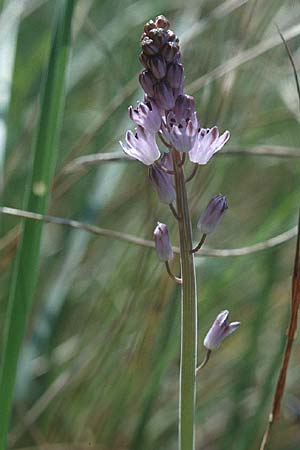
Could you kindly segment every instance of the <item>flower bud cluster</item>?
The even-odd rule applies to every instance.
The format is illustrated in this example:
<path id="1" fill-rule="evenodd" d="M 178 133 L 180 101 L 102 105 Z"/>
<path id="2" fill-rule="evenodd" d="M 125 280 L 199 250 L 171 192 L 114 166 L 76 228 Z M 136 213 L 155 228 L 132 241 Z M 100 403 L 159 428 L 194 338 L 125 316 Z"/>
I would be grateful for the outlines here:
<path id="1" fill-rule="evenodd" d="M 155 101 L 162 111 L 170 110 L 174 107 L 177 96 L 183 93 L 184 73 L 183 67 L 180 63 L 180 57 L 179 40 L 173 31 L 169 30 L 169 22 L 165 17 L 160 15 L 153 22 L 152 20 L 145 24 L 144 31 L 141 36 L 141 45 L 142 51 L 139 57 L 140 61 L 145 69 L 139 76 L 139 80 L 142 87 L 149 99 Z"/>
<path id="2" fill-rule="evenodd" d="M 230 132 L 226 131 L 220 135 L 217 127 L 207 128 L 201 128 L 195 109 L 194 97 L 184 94 L 184 69 L 180 61 L 180 56 L 179 40 L 173 31 L 169 29 L 169 21 L 163 16 L 157 16 L 155 20 L 145 24 L 141 39 L 141 46 L 142 50 L 139 57 L 144 69 L 139 76 L 139 81 L 145 93 L 144 102 L 139 102 L 136 107 L 129 107 L 129 116 L 137 126 L 134 133 L 130 130 L 126 135 L 125 143 L 119 142 L 126 154 L 148 166 L 152 165 L 157 162 L 161 155 L 160 149 L 157 145 L 155 137 L 157 132 L 170 150 L 188 154 L 191 162 L 197 164 L 206 164 L 217 151 L 221 150 L 230 137 Z"/>

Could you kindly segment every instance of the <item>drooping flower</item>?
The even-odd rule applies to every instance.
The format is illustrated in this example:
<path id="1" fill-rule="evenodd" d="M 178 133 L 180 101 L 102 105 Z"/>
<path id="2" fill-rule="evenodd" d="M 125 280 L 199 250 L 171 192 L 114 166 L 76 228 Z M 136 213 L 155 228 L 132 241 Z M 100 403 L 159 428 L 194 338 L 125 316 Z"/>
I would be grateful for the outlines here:
<path id="1" fill-rule="evenodd" d="M 134 121 L 138 125 L 139 125 L 150 133 L 156 133 L 160 129 L 161 123 L 161 116 L 159 110 L 154 102 L 146 101 L 148 102 L 138 102 L 137 107 L 133 108 L 131 105 L 128 109 L 130 119 Z"/>
<path id="2" fill-rule="evenodd" d="M 213 324 L 206 335 L 203 343 L 205 347 L 209 350 L 213 350 L 219 347 L 219 346 L 224 339 L 232 333 L 240 326 L 240 322 L 236 322 L 228 323 L 228 319 L 229 311 L 225 310 L 218 315 Z"/>
<path id="3" fill-rule="evenodd" d="M 147 131 L 142 127 L 138 126 L 134 135 L 132 131 L 127 131 L 126 135 L 125 142 L 120 141 L 120 145 L 121 145 L 125 153 L 131 157 L 138 160 L 144 164 L 148 166 L 152 165 L 160 156 L 160 152 L 155 139 L 155 135 Z"/>
<path id="4" fill-rule="evenodd" d="M 209 202 L 206 208 L 201 215 L 197 225 L 198 229 L 205 235 L 212 233 L 215 229 L 219 223 L 225 212 L 228 208 L 226 197 L 221 194 L 218 194 Z"/>
<path id="5" fill-rule="evenodd" d="M 166 262 L 172 259 L 173 259 L 174 253 L 173 255 L 173 250 L 170 242 L 168 230 L 167 226 L 165 224 L 158 222 L 156 227 L 154 231 L 154 237 L 156 250 L 158 257 L 161 261 Z"/>
<path id="6" fill-rule="evenodd" d="M 163 169 L 156 164 L 153 164 L 149 169 L 149 176 L 150 180 L 158 195 L 162 203 L 171 204 L 176 198 L 176 194 L 173 183 L 172 176 L 164 171 Z"/>
<path id="7" fill-rule="evenodd" d="M 201 165 L 206 164 L 217 151 L 221 150 L 230 137 L 230 133 L 227 129 L 220 137 L 218 128 L 216 126 L 210 129 L 208 128 L 206 129 L 202 128 L 198 133 L 194 146 L 189 153 L 190 161 Z"/>

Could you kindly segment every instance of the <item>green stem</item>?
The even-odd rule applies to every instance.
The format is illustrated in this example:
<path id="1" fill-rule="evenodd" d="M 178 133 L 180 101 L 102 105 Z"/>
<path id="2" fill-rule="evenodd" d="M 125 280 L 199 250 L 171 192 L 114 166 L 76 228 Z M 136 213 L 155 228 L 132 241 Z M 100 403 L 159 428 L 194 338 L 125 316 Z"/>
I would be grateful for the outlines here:
<path id="1" fill-rule="evenodd" d="M 175 172 L 175 182 L 177 201 L 177 211 L 180 218 L 179 223 L 182 289 L 181 318 L 181 349 L 180 382 L 179 417 L 179 450 L 194 450 L 194 426 L 196 387 L 195 382 L 195 376 L 197 356 L 197 303 L 196 282 L 194 261 L 194 257 L 191 252 L 192 248 L 192 232 L 183 167 L 180 165 L 181 161 L 180 154 L 174 150 L 173 159 Z"/>

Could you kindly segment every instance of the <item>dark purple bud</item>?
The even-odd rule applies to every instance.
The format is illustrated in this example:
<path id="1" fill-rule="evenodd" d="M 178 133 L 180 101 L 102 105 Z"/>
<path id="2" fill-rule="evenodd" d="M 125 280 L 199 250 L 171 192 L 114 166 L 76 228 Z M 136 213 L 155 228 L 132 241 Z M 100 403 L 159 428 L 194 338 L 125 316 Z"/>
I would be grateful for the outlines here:
<path id="1" fill-rule="evenodd" d="M 164 153 L 162 158 L 161 161 L 161 165 L 168 170 L 173 171 L 174 169 L 173 163 L 172 154 L 171 152 L 167 153 Z"/>
<path id="2" fill-rule="evenodd" d="M 161 53 L 164 59 L 169 63 L 174 62 L 177 52 L 178 54 L 179 49 L 178 45 L 176 43 L 172 42 L 171 42 L 164 45 L 161 51 Z"/>
<path id="3" fill-rule="evenodd" d="M 173 181 L 172 176 L 164 171 L 157 165 L 152 165 L 149 169 L 149 177 L 151 182 L 159 197 L 160 201 L 167 204 L 171 204 L 176 198 L 176 193 L 173 185 Z"/>
<path id="4" fill-rule="evenodd" d="M 224 339 L 225 338 L 236 330 L 240 326 L 240 322 L 236 322 L 228 323 L 228 316 L 229 314 L 228 310 L 224 310 L 218 315 L 206 336 L 203 343 L 205 347 L 209 350 L 213 350 L 219 347 L 219 346 Z"/>
<path id="5" fill-rule="evenodd" d="M 183 95 L 183 84 L 181 87 L 177 88 L 173 88 L 173 94 L 175 99 L 178 99 L 176 98 L 180 95 Z"/>
<path id="6" fill-rule="evenodd" d="M 170 110 L 174 107 L 175 101 L 172 89 L 167 81 L 161 81 L 156 85 L 154 89 L 156 102 L 160 109 L 165 110 Z"/>
<path id="7" fill-rule="evenodd" d="M 166 262 L 172 259 L 173 259 L 173 251 L 170 242 L 168 230 L 166 225 L 162 223 L 158 222 L 156 227 L 154 231 L 154 237 L 156 250 L 158 257 L 161 261 Z"/>
<path id="8" fill-rule="evenodd" d="M 149 61 L 150 57 L 148 56 L 143 52 L 141 52 L 139 56 L 139 59 L 141 63 L 146 69 L 149 68 Z"/>
<path id="9" fill-rule="evenodd" d="M 166 44 L 168 39 L 167 34 L 162 28 L 154 28 L 156 29 L 151 29 L 148 34 L 148 35 L 155 43 L 157 45 L 160 47 L 161 47 L 165 44 Z"/>
<path id="10" fill-rule="evenodd" d="M 195 111 L 195 106 L 194 99 L 192 96 L 186 95 L 179 95 L 176 100 L 174 111 L 177 122 L 179 123 L 183 120 L 185 121 L 191 118 L 193 115 Z"/>
<path id="11" fill-rule="evenodd" d="M 167 78 L 171 87 L 174 88 L 179 88 L 183 86 L 184 76 L 184 70 L 182 65 L 180 64 L 176 64 L 172 63 L 168 68 L 167 73 Z"/>
<path id="12" fill-rule="evenodd" d="M 144 27 L 144 31 L 148 36 L 149 31 L 156 28 L 156 26 L 154 22 L 154 21 L 151 20 L 145 24 Z"/>
<path id="13" fill-rule="evenodd" d="M 172 30 L 167 30 L 168 41 L 171 42 L 177 42 L 178 44 L 179 40 L 176 35 Z"/>
<path id="14" fill-rule="evenodd" d="M 167 69 L 167 66 L 165 60 L 159 56 L 154 56 L 149 59 L 149 61 L 148 66 L 152 73 L 154 77 L 158 80 L 160 80 L 165 77 Z"/>
<path id="15" fill-rule="evenodd" d="M 164 15 L 160 15 L 155 18 L 155 24 L 158 28 L 167 29 L 169 28 L 169 22 Z"/>
<path id="16" fill-rule="evenodd" d="M 152 56 L 158 53 L 159 48 L 158 47 L 153 41 L 153 40 L 148 37 L 145 37 L 142 41 L 141 45 L 144 53 L 149 56 Z"/>
<path id="17" fill-rule="evenodd" d="M 218 194 L 211 200 L 202 214 L 197 225 L 198 229 L 204 234 L 209 234 L 213 232 L 219 223 L 225 212 L 228 209 L 226 197 L 220 194 Z"/>
<path id="18" fill-rule="evenodd" d="M 139 81 L 143 90 L 145 91 L 145 93 L 152 97 L 154 96 L 154 87 L 156 83 L 156 81 L 150 71 L 143 71 L 139 76 Z"/>

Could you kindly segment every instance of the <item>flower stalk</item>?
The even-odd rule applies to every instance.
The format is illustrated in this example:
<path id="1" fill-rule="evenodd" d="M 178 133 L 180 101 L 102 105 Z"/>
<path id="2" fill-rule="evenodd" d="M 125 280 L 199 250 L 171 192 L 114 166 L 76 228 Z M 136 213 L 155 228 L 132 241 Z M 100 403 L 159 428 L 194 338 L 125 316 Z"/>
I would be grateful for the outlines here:
<path id="1" fill-rule="evenodd" d="M 171 269 L 168 261 L 166 261 L 165 264 L 167 272 L 171 279 L 176 282 L 176 283 L 181 285 L 182 284 L 182 280 L 181 278 L 174 275 Z"/>
<path id="2" fill-rule="evenodd" d="M 184 173 L 179 152 L 173 151 L 173 157 L 175 176 L 175 183 L 177 203 L 177 211 L 180 217 L 178 222 L 180 242 L 181 274 L 182 279 L 181 320 L 181 347 L 180 380 L 179 407 L 179 446 L 180 450 L 193 450 L 195 443 L 194 421 L 195 409 L 196 385 L 195 379 L 197 355 L 197 302 L 196 281 L 194 261 L 194 257 L 191 252 L 192 248 L 192 230 L 187 195 Z"/>

